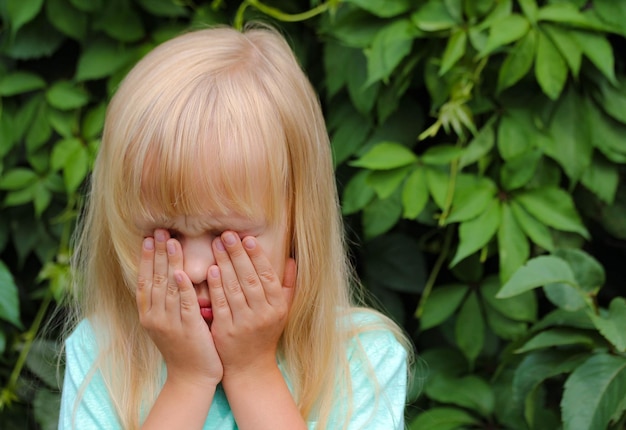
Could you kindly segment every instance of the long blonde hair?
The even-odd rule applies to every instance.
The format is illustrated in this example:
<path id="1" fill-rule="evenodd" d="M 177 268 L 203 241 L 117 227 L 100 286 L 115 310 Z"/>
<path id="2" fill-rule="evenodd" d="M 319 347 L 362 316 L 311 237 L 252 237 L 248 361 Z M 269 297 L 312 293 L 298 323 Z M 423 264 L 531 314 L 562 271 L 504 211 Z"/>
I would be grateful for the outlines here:
<path id="1" fill-rule="evenodd" d="M 139 428 L 142 413 L 150 409 L 164 377 L 160 354 L 139 323 L 134 294 L 141 234 L 132 221 L 138 217 L 158 219 L 179 214 L 200 214 L 206 206 L 205 196 L 211 196 L 211 204 L 250 210 L 252 184 L 261 180 L 268 190 L 267 213 L 272 220 L 287 199 L 292 253 L 297 263 L 296 291 L 288 321 L 279 345 L 280 357 L 302 416 L 316 421 L 324 429 L 338 396 L 348 399 L 351 389 L 346 350 L 349 338 L 367 328 L 351 326 L 347 317 L 353 308 L 350 287 L 351 273 L 347 261 L 329 141 L 318 99 L 285 40 L 274 30 L 256 27 L 240 32 L 226 27 L 189 32 L 160 45 L 141 60 L 122 82 L 108 109 L 101 148 L 95 164 L 87 206 L 75 251 L 75 288 L 79 306 L 73 322 L 88 318 L 95 332 L 99 353 L 94 369 L 101 371 L 123 428 Z M 378 320 L 403 340 L 398 327 L 382 316 Z"/>

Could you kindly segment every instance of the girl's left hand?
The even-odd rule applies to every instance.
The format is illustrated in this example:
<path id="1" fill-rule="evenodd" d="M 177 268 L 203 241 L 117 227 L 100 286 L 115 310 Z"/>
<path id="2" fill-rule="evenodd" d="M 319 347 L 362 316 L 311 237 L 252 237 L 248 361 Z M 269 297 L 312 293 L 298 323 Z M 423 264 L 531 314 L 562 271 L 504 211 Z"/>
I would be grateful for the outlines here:
<path id="1" fill-rule="evenodd" d="M 217 265 L 211 266 L 207 274 L 213 314 L 211 329 L 215 344 L 223 365 L 225 380 L 231 372 L 239 374 L 249 371 L 254 373 L 276 366 L 276 353 L 279 340 L 285 326 L 292 299 L 296 275 L 295 261 L 290 258 L 286 260 L 282 284 L 271 263 L 254 237 L 246 237 L 242 240 L 232 232 L 225 232 L 213 242 L 214 253 Z"/>

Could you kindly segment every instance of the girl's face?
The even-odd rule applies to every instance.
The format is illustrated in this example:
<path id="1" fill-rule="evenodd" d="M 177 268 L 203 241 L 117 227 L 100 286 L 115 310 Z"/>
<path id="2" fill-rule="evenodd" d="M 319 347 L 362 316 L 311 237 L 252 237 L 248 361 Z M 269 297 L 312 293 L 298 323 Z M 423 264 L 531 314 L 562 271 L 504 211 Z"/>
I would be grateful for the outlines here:
<path id="1" fill-rule="evenodd" d="M 176 239 L 181 245 L 183 256 L 183 269 L 194 285 L 203 316 L 209 323 L 213 315 L 206 309 L 210 309 L 210 300 L 207 279 L 208 270 L 210 266 L 217 264 L 212 246 L 214 241 L 219 238 L 225 240 L 230 237 L 240 241 L 249 236 L 255 237 L 258 243 L 271 263 L 276 274 L 282 282 L 285 268 L 285 263 L 289 256 L 288 230 L 286 216 L 281 219 L 270 221 L 264 216 L 247 217 L 235 212 L 189 216 L 179 216 L 169 220 L 160 225 L 154 225 L 150 222 L 138 220 L 137 225 L 145 237 L 154 235 L 155 229 L 164 229 L 168 231 L 171 238 Z"/>

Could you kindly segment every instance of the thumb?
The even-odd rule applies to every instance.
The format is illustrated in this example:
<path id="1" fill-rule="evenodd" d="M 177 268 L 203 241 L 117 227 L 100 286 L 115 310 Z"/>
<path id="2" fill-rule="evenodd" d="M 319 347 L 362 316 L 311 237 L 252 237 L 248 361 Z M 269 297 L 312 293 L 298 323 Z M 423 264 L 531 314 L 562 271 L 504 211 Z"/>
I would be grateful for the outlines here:
<path id="1" fill-rule="evenodd" d="M 286 262 L 284 271 L 283 280 L 283 290 L 286 295 L 289 304 L 291 304 L 293 297 L 297 274 L 297 268 L 295 260 L 293 258 L 289 258 Z"/>

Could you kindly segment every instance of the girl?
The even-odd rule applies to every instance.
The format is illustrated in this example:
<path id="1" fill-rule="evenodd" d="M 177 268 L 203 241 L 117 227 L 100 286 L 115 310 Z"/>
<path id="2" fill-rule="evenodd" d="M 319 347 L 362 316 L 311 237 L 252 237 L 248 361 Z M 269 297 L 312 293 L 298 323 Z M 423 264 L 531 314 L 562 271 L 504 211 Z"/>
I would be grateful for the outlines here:
<path id="1" fill-rule="evenodd" d="M 186 33 L 156 48 L 131 70 L 109 105 L 100 151 L 93 172 L 90 196 L 75 254 L 77 310 L 66 346 L 66 368 L 59 429 L 342 429 L 402 429 L 406 391 L 408 343 L 390 320 L 371 310 L 353 307 L 329 143 L 318 99 L 284 39 L 271 29 L 250 29 L 244 32 L 223 28 Z"/>

